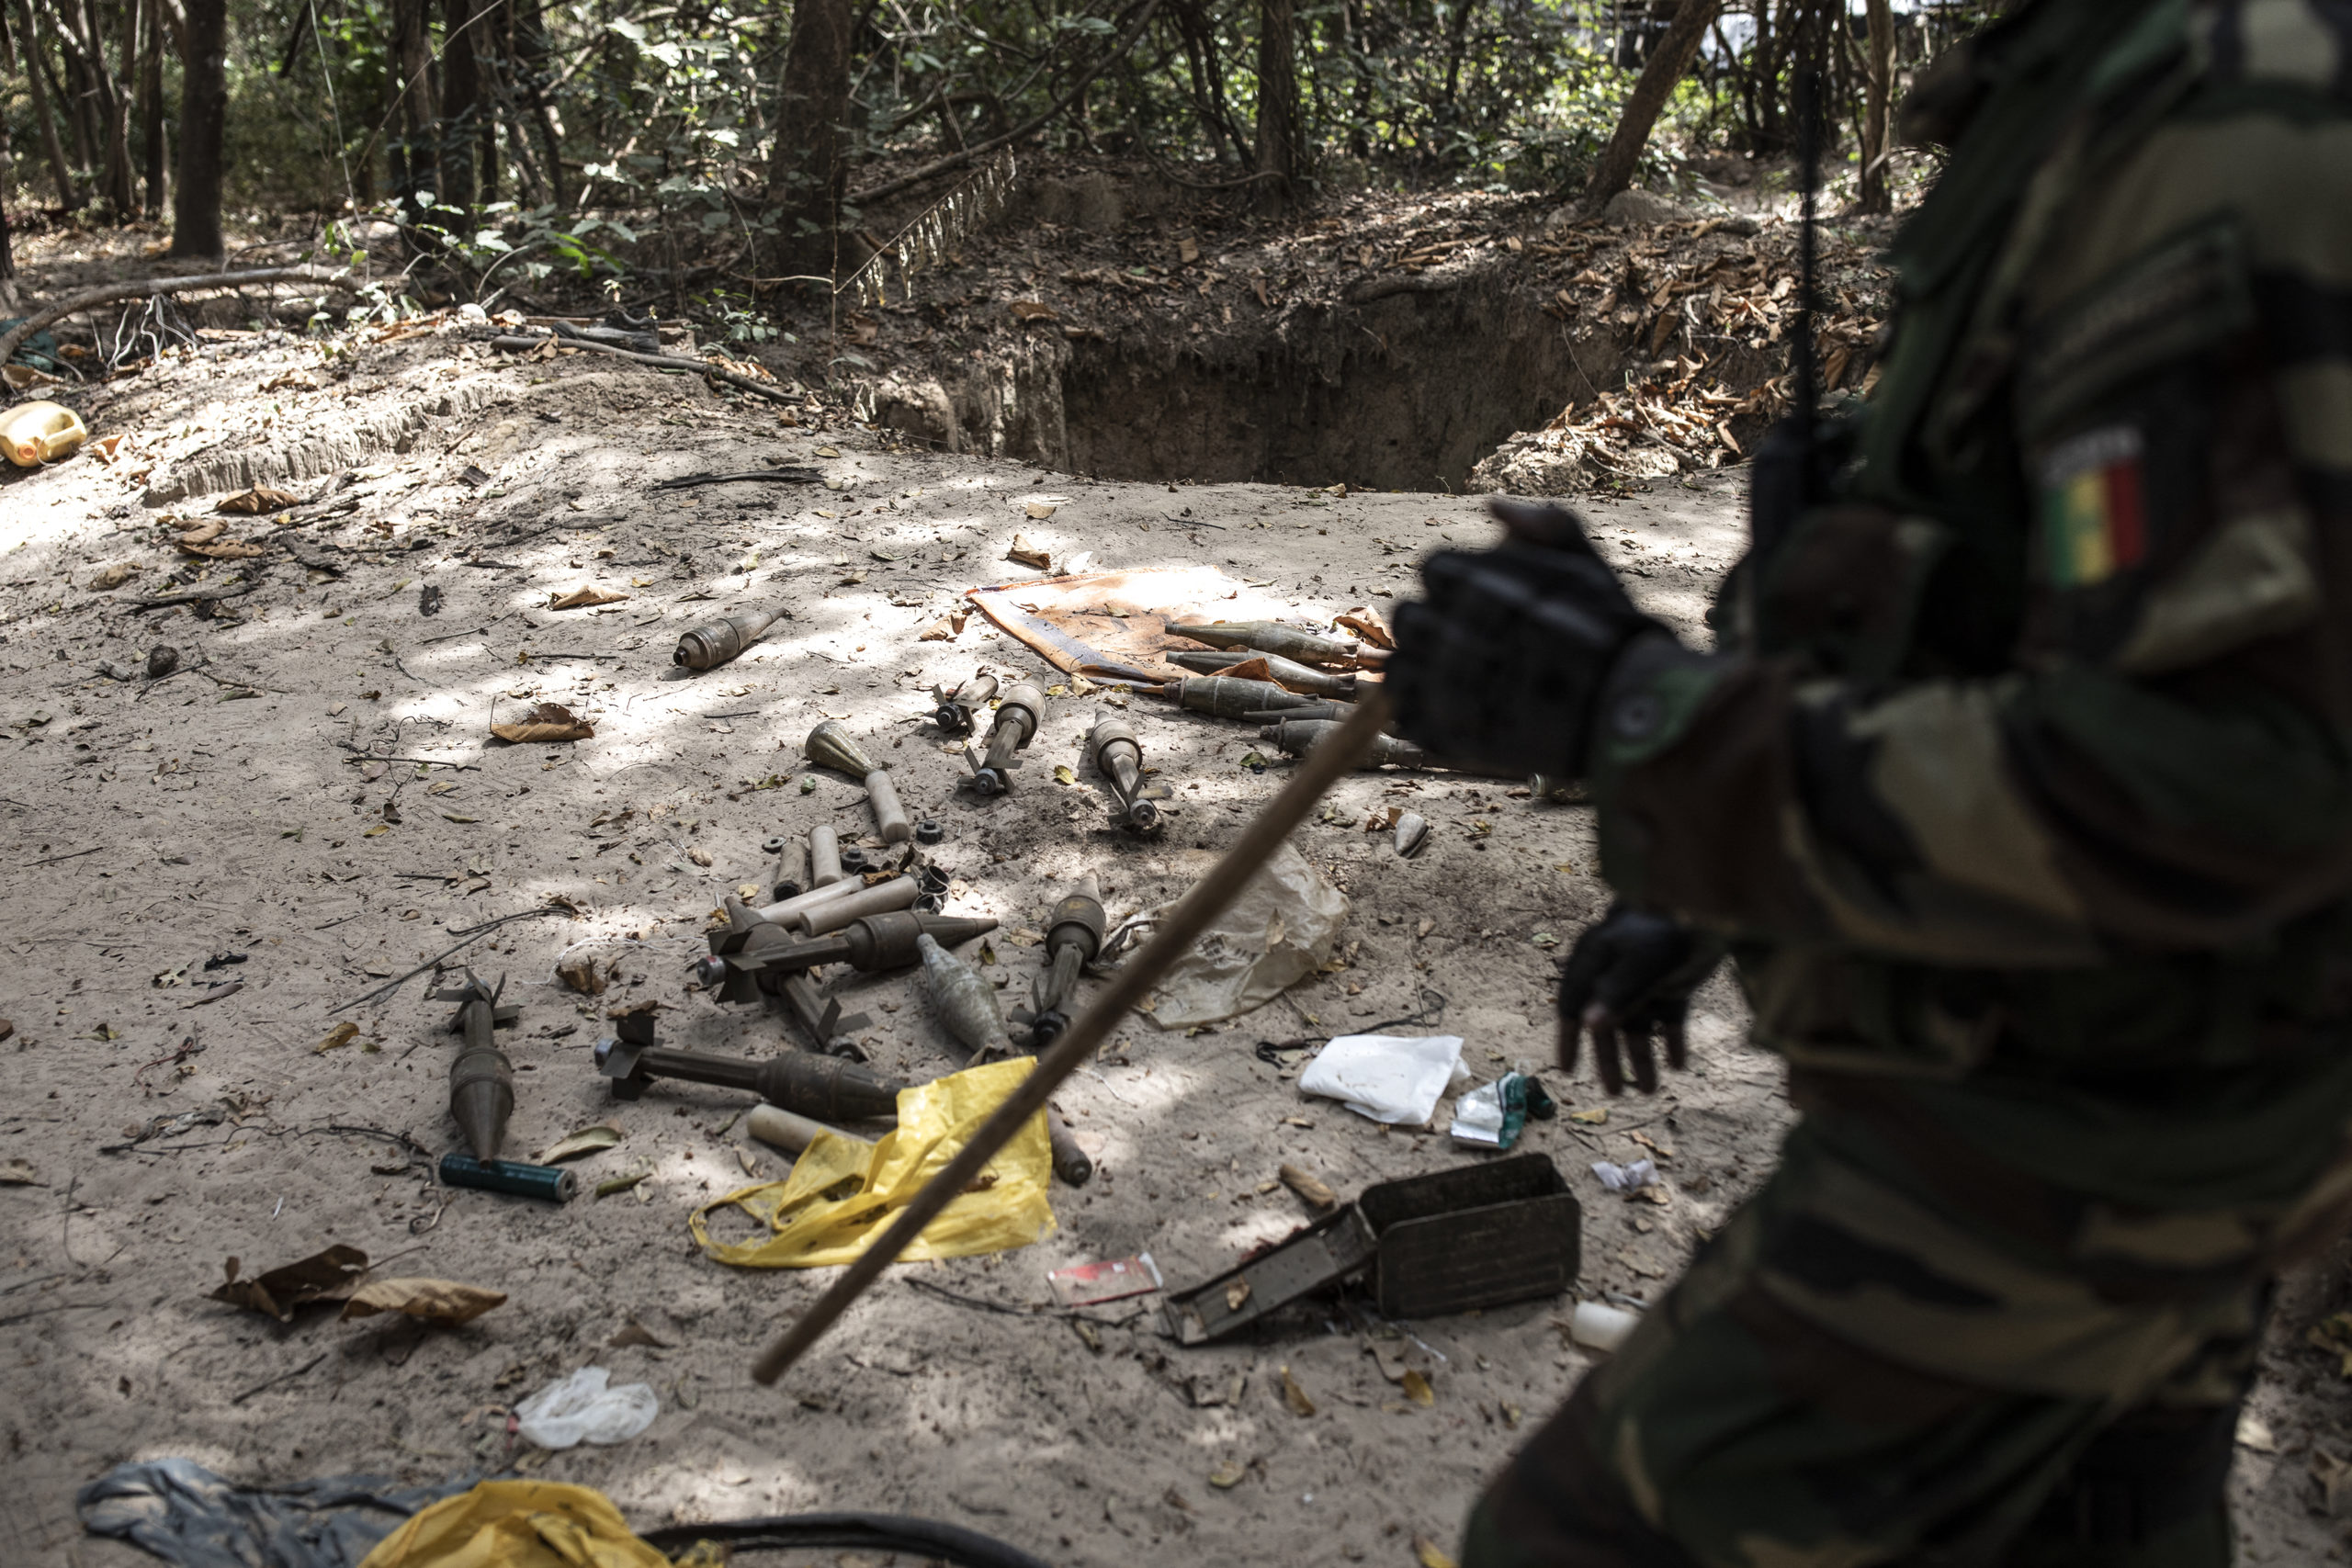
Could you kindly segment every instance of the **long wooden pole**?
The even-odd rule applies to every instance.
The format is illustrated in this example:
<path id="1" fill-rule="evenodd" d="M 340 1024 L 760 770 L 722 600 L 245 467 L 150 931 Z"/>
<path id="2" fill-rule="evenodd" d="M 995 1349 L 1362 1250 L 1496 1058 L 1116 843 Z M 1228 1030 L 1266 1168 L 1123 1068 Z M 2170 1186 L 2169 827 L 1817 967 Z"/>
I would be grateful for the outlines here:
<path id="1" fill-rule="evenodd" d="M 1182 955 L 1193 947 L 1211 922 L 1240 895 L 1273 852 L 1339 779 L 1362 761 L 1388 716 L 1387 694 L 1374 686 L 1339 728 L 1311 750 L 1282 791 L 1247 828 L 1241 838 L 1162 921 L 1149 942 L 1114 973 L 1108 986 L 1038 1061 L 1035 1068 L 980 1126 L 967 1145 L 918 1193 L 892 1224 L 796 1322 L 770 1342 L 752 1365 L 753 1378 L 771 1385 L 821 1338 L 848 1308 L 1001 1149 Z"/>

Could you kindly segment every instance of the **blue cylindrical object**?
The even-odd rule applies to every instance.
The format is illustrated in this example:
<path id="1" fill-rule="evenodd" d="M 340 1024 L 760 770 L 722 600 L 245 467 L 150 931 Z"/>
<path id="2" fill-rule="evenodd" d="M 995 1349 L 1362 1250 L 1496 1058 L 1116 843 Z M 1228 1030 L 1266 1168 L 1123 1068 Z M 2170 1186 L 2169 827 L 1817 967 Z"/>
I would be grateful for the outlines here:
<path id="1" fill-rule="evenodd" d="M 501 1160 L 482 1161 L 462 1153 L 447 1153 L 440 1161 L 439 1177 L 444 1185 L 478 1189 L 559 1202 L 567 1201 L 575 1195 L 578 1184 L 575 1173 L 565 1168 Z"/>

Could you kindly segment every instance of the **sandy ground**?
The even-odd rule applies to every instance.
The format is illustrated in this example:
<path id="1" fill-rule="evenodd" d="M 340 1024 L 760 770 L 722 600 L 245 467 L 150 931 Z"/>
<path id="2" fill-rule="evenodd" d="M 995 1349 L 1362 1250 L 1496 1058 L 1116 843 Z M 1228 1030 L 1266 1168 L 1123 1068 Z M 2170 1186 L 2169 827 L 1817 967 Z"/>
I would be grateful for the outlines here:
<path id="1" fill-rule="evenodd" d="M 690 1208 L 786 1164 L 742 1134 L 745 1096 L 676 1084 L 616 1107 L 589 1059 L 605 1008 L 659 998 L 664 1043 L 753 1053 L 783 1048 L 778 1021 L 684 986 L 718 895 L 767 874 L 769 835 L 865 822 L 858 787 L 826 773 L 804 795 L 798 742 L 820 716 L 842 716 L 892 763 L 909 805 L 944 823 L 956 910 L 1032 929 L 1070 879 L 1092 873 L 1115 915 L 1177 897 L 1281 784 L 1250 728 L 1136 703 L 1129 714 L 1182 807 L 1157 840 L 1115 835 L 1076 749 L 1094 704 L 1057 700 L 1015 794 L 980 802 L 923 718 L 932 682 L 1043 665 L 976 616 L 953 643 L 916 640 L 963 588 L 1028 574 L 1002 558 L 1013 533 L 1108 567 L 1211 561 L 1309 616 L 1391 604 L 1427 547 L 1488 536 L 1473 503 L 1447 496 L 1092 483 L 1007 464 L 893 452 L 856 429 L 794 427 L 686 382 L 575 356 L 523 367 L 461 355 L 451 334 L 328 356 L 291 340 L 254 339 L 160 368 L 89 403 L 118 454 L 11 478 L 0 504 L 0 855 L 7 862 L 0 1011 L 15 1021 L 0 1166 L 24 1161 L 33 1184 L 0 1187 L 0 1363 L 11 1500 L 0 1519 L 9 1563 L 144 1562 L 78 1533 L 73 1490 L 120 1459 L 179 1454 L 256 1483 L 358 1470 L 424 1478 L 512 1464 L 605 1488 L 642 1525 L 822 1508 L 890 1510 L 958 1520 L 1062 1563 L 1411 1562 L 1416 1535 L 1450 1545 L 1478 1484 L 1591 1363 L 1561 1333 L 1568 1299 L 1404 1326 L 1314 1313 L 1259 1342 L 1185 1351 L 1159 1337 L 1152 1300 L 1051 1313 L 1046 1269 L 1148 1249 L 1173 1285 L 1205 1279 L 1306 1217 L 1274 1169 L 1295 1162 L 1342 1191 L 1479 1157 L 1305 1098 L 1251 1045 L 1406 1015 L 1433 988 L 1478 1076 L 1548 1066 L 1550 950 L 1603 905 L 1584 809 L 1540 806 L 1491 781 L 1359 774 L 1296 841 L 1351 897 L 1347 964 L 1247 1018 L 1190 1037 L 1136 1020 L 1061 1099 L 1100 1165 L 1091 1187 L 1054 1190 L 1058 1233 L 1022 1252 L 898 1269 L 776 1390 L 748 1380 L 751 1354 L 831 1276 L 735 1271 L 702 1258 L 685 1229 Z M 1745 1047 L 1736 997 L 1720 978 L 1703 995 L 1692 1072 L 1600 1124 L 1535 1123 L 1521 1145 L 1554 1156 L 1587 1206 L 1582 1291 L 1652 1297 L 1765 1168 L 1784 1112 L 1775 1062 Z M 626 1140 L 579 1167 L 584 1181 L 650 1169 L 632 1191 L 560 1207 L 438 1188 L 393 1137 L 445 1150 L 447 1042 L 423 978 L 341 1011 L 485 921 L 561 896 L 582 913 L 505 924 L 458 953 L 522 1004 L 511 1153 L 617 1114 Z M 130 608 L 184 564 L 155 519 L 209 508 L 209 497 L 157 500 L 223 451 L 272 462 L 401 414 L 407 444 L 351 466 L 358 510 L 299 530 L 307 550 L 349 547 L 340 580 L 277 558 L 266 584 L 211 621 Z M 288 1327 L 206 1298 L 232 1255 L 251 1273 L 338 1242 L 388 1268 L 506 1291 L 505 1305 L 453 1332 L 307 1313 Z M 2261 1403 L 2272 1452 L 2247 1452 L 2237 1481 L 2251 1562 L 2335 1556 L 2341 1528 L 2311 1518 L 2310 1448 L 2336 1443 L 2342 1406 L 2323 1363 L 2282 1336 Z M 1740 540 L 1737 478 L 1597 505 L 1594 521 L 1651 606 L 1689 629 Z M 548 1456 L 514 1445 L 505 1413 L 523 1394 L 590 1362 L 657 1389 L 662 1414 L 640 1438 Z M 926 1077 L 951 1061 L 910 976 L 852 985 L 877 1066 Z M 685 680 L 668 662 L 676 632 L 717 611 L 781 602 L 791 614 L 751 656 Z M 486 728 L 545 699 L 592 717 L 596 739 L 565 747 L 494 745 Z M 662 497 L 650 479 L 807 462 L 841 488 L 734 487 Z M 1609 1197 L 1587 1166 L 1670 1150 L 1665 1204 Z M 1362 820 L 1403 801 L 1436 825 L 1430 851 L 1407 863 Z M 1428 1408 L 1383 1377 L 1374 1336 L 1434 1358 Z M 594 999 L 558 982 L 558 961 L 593 953 L 614 978 Z M 584 583 L 631 595 L 597 612 L 543 608 Z M 164 642 L 195 672 L 116 681 Z M 1019 996 L 1039 950 L 993 943 Z M 110 594 L 90 585 L 114 562 L 141 569 Z M 314 1051 L 342 1017 L 362 1038 Z M 1599 1100 L 1550 1074 L 1570 1110 Z M 1284 1367 L 1317 1413 L 1284 1404 Z M 2300 1323 L 2327 1291 L 2303 1281 Z"/>

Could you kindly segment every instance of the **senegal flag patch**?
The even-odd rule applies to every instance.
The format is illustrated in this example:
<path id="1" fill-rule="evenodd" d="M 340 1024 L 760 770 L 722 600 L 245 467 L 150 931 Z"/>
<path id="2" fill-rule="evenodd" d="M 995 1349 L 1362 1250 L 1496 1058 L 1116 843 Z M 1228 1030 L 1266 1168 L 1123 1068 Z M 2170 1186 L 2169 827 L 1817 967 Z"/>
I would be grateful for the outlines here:
<path id="1" fill-rule="evenodd" d="M 2043 565 L 2047 581 L 2059 590 L 2091 586 L 2142 562 L 2147 548 L 2147 526 L 2143 484 L 2142 440 L 2137 428 L 2120 425 L 2095 430 L 2067 440 L 2051 453 L 2042 468 L 2041 501 Z"/>

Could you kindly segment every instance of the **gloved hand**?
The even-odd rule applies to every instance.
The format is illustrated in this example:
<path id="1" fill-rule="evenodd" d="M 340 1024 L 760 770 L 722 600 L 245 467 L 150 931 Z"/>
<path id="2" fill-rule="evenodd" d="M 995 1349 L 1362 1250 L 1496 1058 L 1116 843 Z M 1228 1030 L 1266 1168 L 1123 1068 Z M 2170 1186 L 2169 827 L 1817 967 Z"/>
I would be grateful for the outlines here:
<path id="1" fill-rule="evenodd" d="M 1598 694 L 1614 660 L 1637 635 L 1664 630 L 1633 605 L 1614 572 L 1593 550 L 1574 513 L 1557 506 L 1496 498 L 1489 510 L 1512 531 L 1510 541 L 1488 552 L 1444 551 L 1430 558 L 1422 568 L 1426 597 L 1399 606 L 1395 619 L 1396 647 L 1385 668 L 1399 733 L 1442 759 L 1485 763 L 1512 773 L 1582 776 Z"/>
<path id="2" fill-rule="evenodd" d="M 1560 1058 L 1565 1071 L 1575 1073 L 1582 1032 L 1592 1034 L 1596 1066 L 1607 1094 L 1622 1094 L 1628 1065 L 1634 1086 L 1647 1095 L 1658 1088 L 1653 1039 L 1662 1040 L 1669 1065 L 1679 1070 L 1685 1066 L 1689 996 L 1711 974 L 1722 956 L 1721 944 L 1671 919 L 1619 902 L 1579 936 L 1560 971 Z"/>

